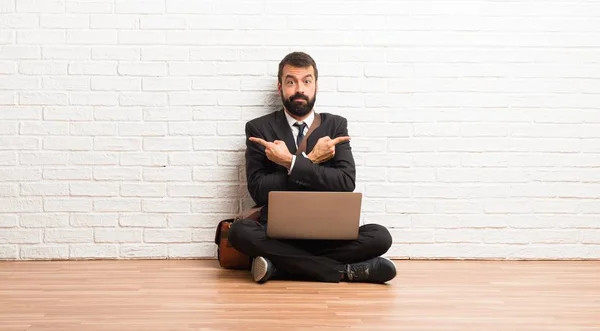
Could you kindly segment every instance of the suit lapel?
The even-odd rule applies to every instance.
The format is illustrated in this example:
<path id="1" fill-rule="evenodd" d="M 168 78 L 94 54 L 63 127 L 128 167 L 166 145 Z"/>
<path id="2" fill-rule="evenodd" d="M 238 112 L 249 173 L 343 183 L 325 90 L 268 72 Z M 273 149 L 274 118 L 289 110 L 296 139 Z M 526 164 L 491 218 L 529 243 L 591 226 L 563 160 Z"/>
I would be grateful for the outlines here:
<path id="1" fill-rule="evenodd" d="M 281 140 L 285 142 L 287 146 L 290 153 L 294 154 L 297 150 L 291 129 L 288 123 L 282 108 L 275 116 L 275 121 L 269 123 L 273 129 L 276 135 L 278 140 Z"/>

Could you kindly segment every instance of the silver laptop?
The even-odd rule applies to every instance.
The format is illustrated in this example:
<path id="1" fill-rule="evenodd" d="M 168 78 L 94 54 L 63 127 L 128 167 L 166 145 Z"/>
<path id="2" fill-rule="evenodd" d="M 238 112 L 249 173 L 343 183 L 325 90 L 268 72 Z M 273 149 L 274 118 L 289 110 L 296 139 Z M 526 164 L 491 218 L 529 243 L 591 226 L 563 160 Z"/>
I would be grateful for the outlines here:
<path id="1" fill-rule="evenodd" d="M 356 192 L 323 192 L 301 191 L 270 191 L 269 196 L 267 236 L 276 239 L 301 239 L 346 240 L 358 239 L 362 199 L 362 193 Z"/>

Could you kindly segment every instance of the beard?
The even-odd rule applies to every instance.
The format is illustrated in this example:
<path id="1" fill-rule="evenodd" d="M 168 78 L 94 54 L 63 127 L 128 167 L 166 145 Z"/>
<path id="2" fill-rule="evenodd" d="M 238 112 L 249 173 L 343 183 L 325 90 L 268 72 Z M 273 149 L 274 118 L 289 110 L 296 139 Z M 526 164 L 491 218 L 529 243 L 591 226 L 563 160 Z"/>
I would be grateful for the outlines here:
<path id="1" fill-rule="evenodd" d="M 283 93 L 280 93 L 283 104 L 288 111 L 293 115 L 300 117 L 304 116 L 310 112 L 313 108 L 316 101 L 316 93 L 312 100 L 307 96 L 303 94 L 297 93 L 293 95 L 288 99 L 283 98 Z M 305 100 L 305 103 L 299 102 L 295 102 L 298 100 Z"/>

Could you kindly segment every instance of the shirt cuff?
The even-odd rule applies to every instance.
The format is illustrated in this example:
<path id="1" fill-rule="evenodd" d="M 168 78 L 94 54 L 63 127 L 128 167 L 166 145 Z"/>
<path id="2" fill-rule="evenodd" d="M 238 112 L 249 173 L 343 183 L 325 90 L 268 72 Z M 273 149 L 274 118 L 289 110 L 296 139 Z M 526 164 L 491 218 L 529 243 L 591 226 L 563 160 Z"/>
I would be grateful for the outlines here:
<path id="1" fill-rule="evenodd" d="M 288 171 L 288 175 L 290 175 L 294 166 L 296 159 L 296 155 L 292 155 L 292 158 L 291 165 Z"/>

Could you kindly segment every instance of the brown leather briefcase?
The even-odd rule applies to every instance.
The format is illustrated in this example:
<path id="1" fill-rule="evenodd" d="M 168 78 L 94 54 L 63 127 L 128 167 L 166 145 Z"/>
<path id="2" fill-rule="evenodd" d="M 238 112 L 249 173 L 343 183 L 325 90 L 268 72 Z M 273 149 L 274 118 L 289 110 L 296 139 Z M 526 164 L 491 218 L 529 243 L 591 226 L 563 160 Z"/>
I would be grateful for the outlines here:
<path id="1" fill-rule="evenodd" d="M 229 230 L 234 221 L 245 219 L 249 219 L 258 222 L 262 207 L 254 207 L 239 214 L 234 218 L 220 221 L 217 227 L 215 237 L 215 243 L 217 246 L 217 256 L 220 266 L 227 269 L 250 269 L 251 263 L 251 258 L 247 255 L 239 251 L 232 246 L 228 239 Z"/>

